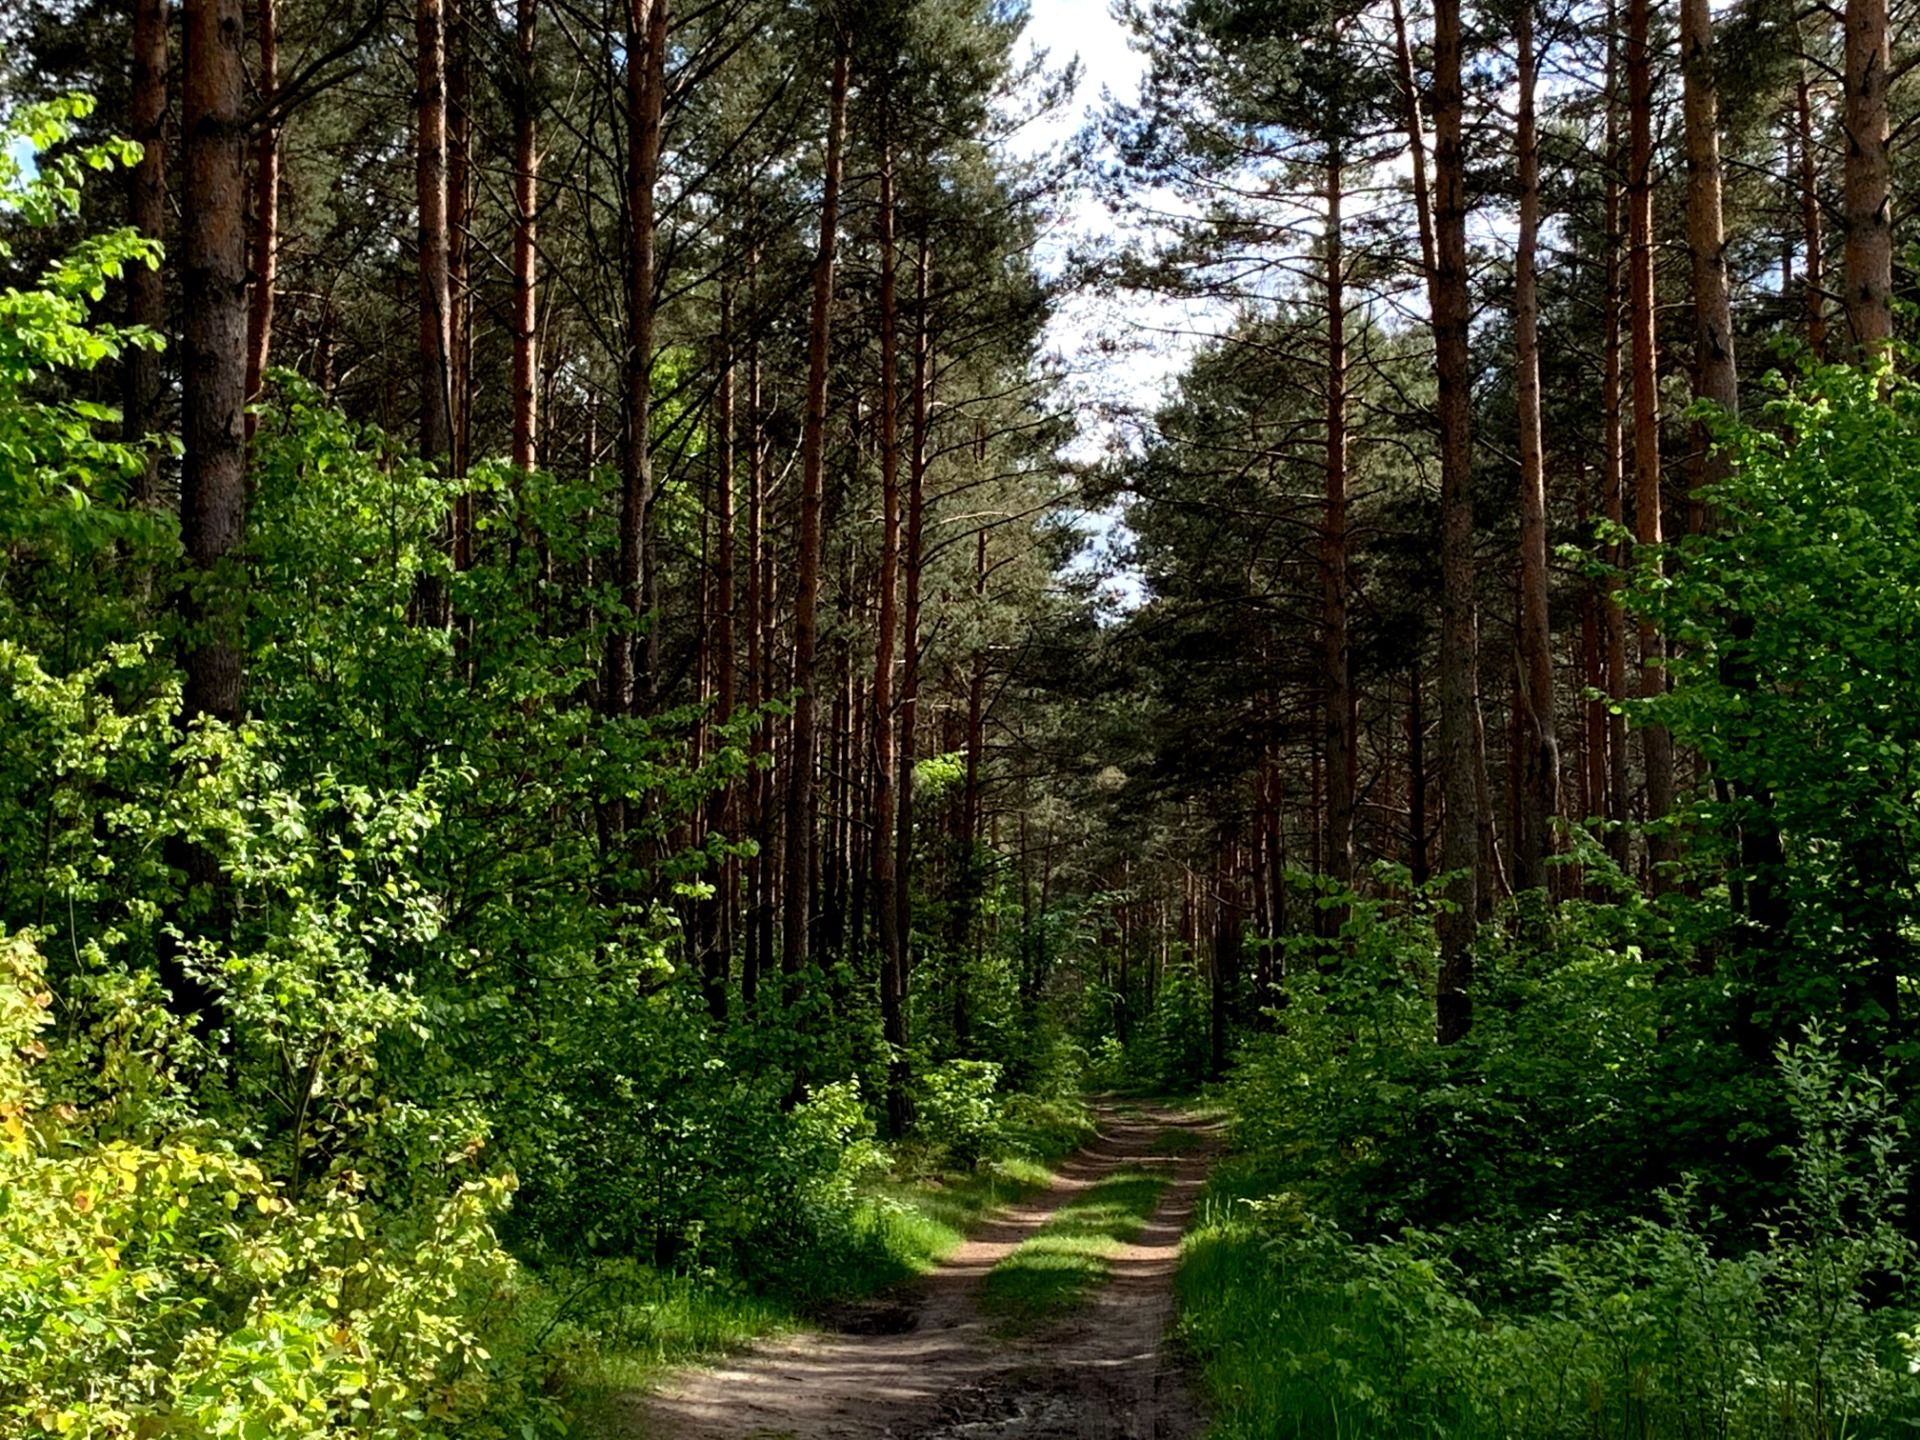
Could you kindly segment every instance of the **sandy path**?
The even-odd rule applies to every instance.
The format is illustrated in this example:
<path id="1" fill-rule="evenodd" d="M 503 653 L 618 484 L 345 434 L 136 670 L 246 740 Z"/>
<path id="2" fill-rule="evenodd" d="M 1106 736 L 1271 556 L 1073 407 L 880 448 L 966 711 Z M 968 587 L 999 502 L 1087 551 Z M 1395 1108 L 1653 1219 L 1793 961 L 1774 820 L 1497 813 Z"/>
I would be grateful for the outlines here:
<path id="1" fill-rule="evenodd" d="M 1165 1347 L 1180 1242 L 1212 1161 L 1214 1131 L 1180 1112 L 1139 1105 L 1102 1107 L 1094 1143 L 1060 1166 L 1055 1186 L 1029 1202 L 1003 1210 L 943 1262 L 893 1316 L 895 1333 L 809 1335 L 768 1342 L 708 1368 L 684 1373 L 654 1394 L 631 1397 L 622 1407 L 626 1434 L 656 1440 L 1195 1440 L 1202 1429 L 1199 1406 Z M 1163 1168 L 1171 1179 L 1144 1231 L 1112 1259 L 1110 1280 L 1065 1320 L 1014 1341 L 998 1337 L 977 1301 L 982 1276 L 1043 1224 L 1060 1205 L 1126 1165 Z M 1170 1129 L 1191 1132 L 1202 1142 L 1175 1154 L 1156 1154 L 1155 1140 Z"/>

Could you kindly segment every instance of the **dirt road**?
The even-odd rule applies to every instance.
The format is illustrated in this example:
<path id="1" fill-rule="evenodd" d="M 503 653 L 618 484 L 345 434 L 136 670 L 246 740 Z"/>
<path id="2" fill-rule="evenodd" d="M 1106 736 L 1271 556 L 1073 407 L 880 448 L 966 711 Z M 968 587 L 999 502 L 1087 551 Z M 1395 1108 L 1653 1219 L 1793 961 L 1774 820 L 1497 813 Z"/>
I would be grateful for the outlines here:
<path id="1" fill-rule="evenodd" d="M 1212 1160 L 1214 1133 L 1194 1117 L 1146 1105 L 1103 1106 L 1095 1142 L 1059 1167 L 1056 1185 L 1027 1203 L 1002 1211 L 927 1277 L 913 1296 L 858 1312 L 884 1333 L 811 1335 L 768 1342 L 625 1404 L 626 1434 L 656 1440 L 1196 1440 L 1203 1428 L 1198 1402 L 1165 1348 L 1179 1245 Z M 1171 1178 L 1143 1232 L 1112 1257 L 1110 1279 L 1067 1318 L 1039 1331 L 1005 1339 L 979 1305 L 979 1287 L 988 1270 L 1035 1232 L 1058 1207 L 1120 1169 L 1146 1165 L 1164 1170 Z M 1160 1138 L 1180 1131 L 1198 1136 L 1173 1152 Z"/>

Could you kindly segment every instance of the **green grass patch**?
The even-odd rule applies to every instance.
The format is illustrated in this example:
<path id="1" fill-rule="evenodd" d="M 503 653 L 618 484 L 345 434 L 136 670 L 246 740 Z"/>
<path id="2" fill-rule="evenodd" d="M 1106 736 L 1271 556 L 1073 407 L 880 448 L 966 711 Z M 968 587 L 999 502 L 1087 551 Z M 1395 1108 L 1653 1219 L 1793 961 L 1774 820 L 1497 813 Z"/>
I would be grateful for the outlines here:
<path id="1" fill-rule="evenodd" d="M 987 1163 L 972 1171 L 938 1171 L 878 1182 L 862 1199 L 852 1221 L 854 1244 L 801 1259 L 782 1289 L 813 1302 L 846 1300 L 879 1292 L 924 1274 L 955 1248 L 975 1226 L 995 1210 L 1043 1190 L 1053 1178 L 1048 1166 L 1036 1160 L 1014 1159 Z"/>
<path id="2" fill-rule="evenodd" d="M 706 1355 L 727 1351 L 797 1324 L 791 1307 L 705 1275 L 673 1276 L 632 1261 L 611 1259 L 587 1265 L 547 1268 L 534 1277 L 515 1309 L 525 1346 L 547 1373 L 543 1387 L 560 1398 L 571 1416 L 571 1433 L 584 1438 L 628 1434 L 617 1407 L 617 1396 L 653 1383 L 664 1371 Z"/>
<path id="3" fill-rule="evenodd" d="M 1272 1178 L 1242 1161 L 1228 1161 L 1214 1171 L 1194 1224 L 1183 1239 L 1176 1289 L 1179 1311 L 1176 1339 L 1197 1364 L 1214 1417 L 1207 1440 L 1336 1440 L 1353 1435 L 1388 1440 L 1444 1434 L 1451 1440 L 1504 1440 L 1533 1432 L 1483 1424 L 1483 1418 L 1435 1393 L 1422 1393 L 1405 1422 L 1386 1419 L 1363 1396 L 1419 1389 L 1380 1360 L 1400 1350 L 1394 1325 L 1364 1293 L 1320 1282 L 1292 1271 L 1276 1254 L 1271 1237 L 1244 1202 L 1272 1192 Z"/>
<path id="4" fill-rule="evenodd" d="M 1880 1359 L 1879 1391 L 1855 1390 L 1851 1411 L 1815 1409 L 1816 1384 L 1830 1381 L 1833 1350 L 1824 1330 L 1796 1336 L 1790 1309 L 1758 1309 L 1759 1286 L 1737 1261 L 1714 1259 L 1671 1240 L 1655 1250 L 1641 1234 L 1557 1249 L 1553 1262 L 1576 1279 L 1544 1305 L 1496 1309 L 1484 1289 L 1475 1300 L 1445 1257 L 1411 1239 L 1364 1245 L 1309 1227 L 1284 1204 L 1264 1222 L 1242 1202 L 1273 1192 L 1272 1176 L 1233 1162 L 1217 1172 L 1184 1244 L 1177 1280 L 1179 1343 L 1196 1364 L 1210 1400 L 1210 1440 L 1432 1440 L 1663 1440 L 1712 1435 L 1724 1440 L 1892 1440 L 1920 1424 L 1920 1389 L 1897 1350 Z"/>
<path id="5" fill-rule="evenodd" d="M 1196 1359 L 1215 1417 L 1208 1440 L 1277 1440 L 1346 1434 L 1337 1397 L 1317 1383 L 1311 1367 L 1300 1363 L 1301 1357 L 1336 1354 L 1335 1331 L 1344 1318 L 1339 1297 L 1299 1293 L 1271 1263 L 1264 1238 L 1241 1206 L 1231 1175 L 1219 1174 L 1203 1199 L 1200 1217 L 1185 1238 L 1176 1284 L 1180 1313 L 1177 1332 L 1181 1345 Z"/>
<path id="6" fill-rule="evenodd" d="M 756 1290 L 725 1275 L 673 1276 L 624 1259 L 548 1270 L 538 1276 L 518 1309 L 529 1349 L 540 1351 L 550 1372 L 549 1388 L 564 1396 L 580 1437 L 629 1435 L 618 1397 L 656 1384 L 667 1371 L 776 1333 L 807 1328 L 808 1317 L 827 1307 L 884 1292 L 928 1272 L 994 1210 L 1042 1191 L 1053 1179 L 1048 1163 L 1077 1147 L 1082 1137 L 1078 1125 L 1067 1115 L 1035 1137 L 1032 1147 L 1045 1157 L 994 1160 L 969 1171 L 932 1168 L 926 1154 L 903 1153 L 894 1173 L 867 1186 L 833 1242 L 782 1258 L 777 1280 Z"/>
<path id="7" fill-rule="evenodd" d="M 1401 1427 L 1354 1399 L 1354 1387 L 1395 1389 L 1406 1380 L 1387 1371 L 1355 1376 L 1354 1365 L 1395 1349 L 1376 1306 L 1343 1288 L 1310 1283 L 1278 1261 L 1270 1240 L 1243 1201 L 1266 1195 L 1273 1186 L 1244 1163 L 1228 1162 L 1214 1171 L 1194 1225 L 1183 1239 L 1176 1289 L 1179 1308 L 1177 1340 L 1197 1364 L 1210 1401 L 1209 1440 L 1323 1440 L 1362 1435 L 1378 1440 L 1445 1434 L 1452 1440 L 1503 1440 L 1506 1431 L 1481 1427 L 1476 1418 L 1441 1403 Z"/>
<path id="8" fill-rule="evenodd" d="M 1136 1237 L 1148 1221 L 1168 1180 L 1164 1173 L 1131 1166 L 1095 1184 L 1086 1193 L 1063 1206 L 1035 1234 L 998 1263 L 984 1280 L 982 1295 L 986 1307 L 1011 1329 L 1029 1328 L 1073 1307 L 1108 1277 L 1110 1258 L 1120 1246 Z"/>

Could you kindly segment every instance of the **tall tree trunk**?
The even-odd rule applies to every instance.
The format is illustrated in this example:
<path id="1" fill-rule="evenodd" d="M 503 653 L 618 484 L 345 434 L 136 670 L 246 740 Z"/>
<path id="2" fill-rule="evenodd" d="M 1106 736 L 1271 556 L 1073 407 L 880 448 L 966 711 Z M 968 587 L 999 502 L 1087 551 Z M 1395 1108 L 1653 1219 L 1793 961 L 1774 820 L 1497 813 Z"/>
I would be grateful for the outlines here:
<path id="1" fill-rule="evenodd" d="M 761 817 L 764 858 L 761 871 L 763 911 L 754 966 L 761 978 L 772 975 L 776 963 L 776 917 L 784 915 L 782 887 L 785 873 L 784 803 L 784 768 L 790 764 L 791 724 L 770 718 L 764 731 L 770 767 L 764 772 Z M 791 650 L 783 656 L 779 644 L 780 585 L 771 525 L 771 496 L 764 412 L 763 408 L 756 435 L 756 454 L 764 512 L 759 573 L 762 669 L 760 687 L 763 698 L 770 698 L 791 688 Z M 757 340 L 755 347 L 757 389 L 760 378 Z"/>
<path id="2" fill-rule="evenodd" d="M 1809 68 L 1803 53 L 1797 67 L 1794 117 L 1803 255 L 1802 274 L 1807 342 L 1816 359 L 1826 358 L 1825 262 L 1822 209 L 1818 195 L 1811 91 Z"/>
<path id="3" fill-rule="evenodd" d="M 827 809 L 820 825 L 819 915 L 814 928 L 813 952 L 827 968 L 846 955 L 849 839 L 847 823 L 850 812 L 849 783 L 854 765 L 854 746 L 858 737 L 850 648 L 852 602 L 843 578 L 837 642 L 833 646 L 834 679 L 823 748 L 822 782 Z"/>
<path id="4" fill-rule="evenodd" d="M 896 930 L 902 949 L 902 1006 L 911 984 L 912 940 L 912 872 L 914 825 L 914 763 L 916 759 L 925 514 L 925 483 L 928 466 L 933 375 L 929 305 L 931 254 L 928 237 L 922 233 L 918 244 L 912 386 L 913 406 L 902 566 L 903 596 L 897 771 L 898 812 L 894 867 Z"/>
<path id="5" fill-rule="evenodd" d="M 1336 146 L 1329 154 L 1327 168 L 1327 217 L 1324 237 L 1327 365 L 1324 514 L 1321 538 L 1323 601 L 1322 629 L 1328 837 L 1328 875 L 1342 886 L 1351 885 L 1354 865 L 1355 721 L 1349 666 L 1347 528 L 1347 401 L 1342 196 L 1343 160 Z M 1340 917 L 1329 912 L 1328 921 L 1336 933 Z"/>
<path id="6" fill-rule="evenodd" d="M 1619 123 L 1617 29 L 1610 19 L 1607 61 L 1605 236 L 1602 385 L 1603 467 L 1601 480 L 1603 514 L 1616 537 L 1622 532 L 1626 513 L 1623 408 L 1623 285 Z M 1625 872 L 1630 866 L 1630 780 L 1627 724 L 1620 704 L 1628 698 L 1626 622 L 1618 576 L 1627 560 L 1625 542 L 1614 540 L 1603 547 L 1616 575 L 1606 581 L 1604 600 L 1606 690 L 1611 702 L 1608 721 L 1607 849 L 1616 866 Z"/>
<path id="7" fill-rule="evenodd" d="M 964 768 L 955 835 L 956 876 L 953 900 L 950 949 L 955 969 L 955 1038 L 969 1034 L 972 1014 L 968 958 L 972 951 L 980 904 L 981 873 L 980 854 L 986 700 L 987 656 L 984 646 L 977 642 L 970 657 L 964 747 Z M 976 532 L 975 605 L 983 610 L 988 576 L 986 529 Z"/>
<path id="8" fill-rule="evenodd" d="M 1462 19 L 1460 0 L 1437 0 L 1434 37 L 1435 215 L 1436 265 L 1431 284 L 1431 311 L 1436 350 L 1441 473 L 1441 550 L 1440 753 L 1445 804 L 1441 867 L 1453 876 L 1447 890 L 1453 907 L 1443 918 L 1435 1032 L 1443 1044 L 1463 1039 L 1472 1025 L 1473 938 L 1478 907 L 1483 779 L 1477 747 L 1478 694 L 1473 502 L 1471 484 L 1471 366 L 1469 348 L 1469 275 L 1467 262 Z"/>
<path id="9" fill-rule="evenodd" d="M 245 387 L 249 402 L 257 402 L 270 360 L 275 297 L 279 219 L 280 135 L 271 110 L 278 96 L 277 0 L 256 0 L 255 15 L 258 73 L 256 85 L 262 108 L 268 110 L 254 138 L 252 262 Z M 245 423 L 247 439 L 252 440 L 258 418 L 250 412 Z"/>
<path id="10" fill-rule="evenodd" d="M 824 459 L 829 361 L 829 337 L 850 62 L 844 36 L 836 44 L 832 67 L 819 240 L 814 269 L 809 335 L 808 397 L 802 437 L 802 478 L 794 625 L 794 703 L 785 817 L 786 839 L 782 967 L 790 977 L 807 967 L 810 946 L 812 861 L 816 847 L 817 614 L 823 550 Z"/>
<path id="11" fill-rule="evenodd" d="M 1519 749 L 1514 842 L 1514 888 L 1523 891 L 1546 885 L 1546 860 L 1554 849 L 1553 822 L 1559 810 L 1560 758 L 1555 722 L 1548 580 L 1546 483 L 1542 431 L 1536 256 L 1541 213 L 1533 0 L 1521 0 L 1517 27 L 1519 98 L 1517 136 L 1520 207 L 1514 287 L 1515 356 L 1520 470 L 1519 517 L 1519 618 L 1517 669 L 1519 691 L 1514 730 Z"/>
<path id="12" fill-rule="evenodd" d="M 767 563 L 765 532 L 765 450 L 761 417 L 762 395 L 758 300 L 758 250 L 749 253 L 749 307 L 753 318 L 749 326 L 746 417 L 748 452 L 747 581 L 744 621 L 747 641 L 746 670 L 748 705 L 757 709 L 769 699 L 768 659 L 764 633 L 768 604 L 762 569 Z M 741 1004 L 751 1014 L 756 1008 L 764 954 L 771 947 L 769 897 L 771 858 L 769 773 L 760 756 L 770 757 L 771 717 L 763 717 L 755 728 L 751 745 L 755 762 L 747 781 L 747 831 L 757 844 L 748 862 L 747 915 L 741 965 Z"/>
<path id="13" fill-rule="evenodd" d="M 538 0 L 516 0 L 514 112 L 514 157 L 511 320 L 513 345 L 511 378 L 512 392 L 511 463 L 517 471 L 530 472 L 536 467 L 539 414 L 537 286 L 538 163 L 536 115 L 533 91 Z"/>
<path id="14" fill-rule="evenodd" d="M 649 527 L 654 495 L 651 423 L 651 378 L 655 328 L 656 202 L 664 79 L 667 0 L 629 0 L 627 47 L 627 113 L 628 163 L 626 204 L 629 223 L 625 404 L 618 570 L 621 621 L 609 632 L 604 705 L 609 714 L 631 714 L 635 710 L 638 631 L 653 607 Z"/>
<path id="15" fill-rule="evenodd" d="M 469 59 L 470 17 L 461 9 L 461 0 L 442 0 L 446 20 L 447 140 L 448 326 L 449 414 L 452 474 L 466 475 L 470 453 L 472 340 L 469 243 L 471 192 L 471 95 Z M 462 570 L 470 566 L 473 528 L 470 493 L 462 486 L 455 498 L 453 552 L 455 567 Z"/>
<path id="16" fill-rule="evenodd" d="M 722 728 L 731 722 L 736 704 L 734 489 L 735 443 L 735 367 L 732 289 L 723 281 L 720 320 L 721 369 L 715 404 L 716 465 L 712 503 L 714 542 L 712 614 L 712 663 L 714 678 L 714 720 Z M 734 900 L 729 888 L 730 862 L 721 862 L 711 897 L 702 902 L 703 975 L 710 1014 L 717 1020 L 726 1019 L 731 962 L 729 932 Z M 729 834 L 734 793 L 731 785 L 711 795 L 707 807 L 707 831 Z"/>
<path id="17" fill-rule="evenodd" d="M 1688 184 L 1687 227 L 1696 320 L 1695 395 L 1732 415 L 1738 412 L 1737 373 L 1723 214 L 1716 70 L 1709 0 L 1681 0 L 1681 33 Z M 1707 452 L 1699 475 L 1704 486 L 1716 484 L 1728 473 L 1725 457 Z M 1692 528 L 1699 530 L 1705 522 L 1696 503 Z"/>
<path id="18" fill-rule="evenodd" d="M 878 582 L 878 610 L 871 709 L 872 838 L 871 850 L 875 929 L 880 955 L 880 983 L 883 1032 L 889 1051 L 887 1114 L 890 1135 L 901 1136 L 910 1125 L 905 998 L 905 948 L 899 928 L 896 875 L 893 680 L 901 531 L 898 417 L 898 346 L 894 163 L 890 141 L 883 154 L 880 181 L 880 333 L 881 345 L 880 450 L 882 486 L 882 541 Z"/>
<path id="19" fill-rule="evenodd" d="M 1584 733 L 1584 755 L 1582 819 L 1606 816 L 1608 808 L 1609 706 L 1602 697 L 1609 693 L 1603 639 L 1605 591 L 1591 583 L 1583 588 L 1581 611 L 1580 670 L 1584 686 L 1595 696 L 1583 705 Z M 1578 529 L 1589 535 L 1590 505 L 1584 493 L 1584 477 Z"/>
<path id="20" fill-rule="evenodd" d="M 129 173 L 128 222 L 145 238 L 164 242 L 166 231 L 166 120 L 168 105 L 168 0 L 135 0 L 133 11 L 133 53 L 130 122 L 131 137 L 142 146 L 141 162 Z M 161 386 L 160 355 L 141 346 L 125 351 L 123 378 L 123 435 L 129 443 L 145 446 L 146 437 L 159 428 L 157 412 Z M 167 319 L 163 270 L 135 264 L 129 272 L 128 321 L 164 334 Z M 146 446 L 144 467 L 134 480 L 134 500 L 140 504 L 151 504 L 157 497 L 159 451 Z"/>
<path id="21" fill-rule="evenodd" d="M 1847 143 L 1843 175 L 1843 196 L 1845 309 L 1855 349 L 1864 360 L 1882 352 L 1892 333 L 1892 264 L 1890 130 L 1888 92 L 1890 81 L 1890 38 L 1887 0 L 1846 0 L 1845 16 L 1843 128 Z"/>
<path id="22" fill-rule="evenodd" d="M 421 394 L 420 453 L 431 462 L 446 463 L 452 455 L 450 370 L 451 337 L 447 211 L 445 56 L 443 0 L 416 0 L 416 199 L 418 219 L 419 330 L 417 355 Z"/>
<path id="23" fill-rule="evenodd" d="M 1629 322 L 1631 337 L 1636 540 L 1642 548 L 1658 547 L 1663 542 L 1660 430 L 1656 337 L 1652 115 L 1654 98 L 1650 42 L 1651 0 L 1628 0 L 1629 161 L 1628 192 L 1629 238 Z M 1671 736 L 1663 726 L 1649 724 L 1641 729 L 1646 789 L 1646 820 L 1656 824 L 1671 812 L 1674 796 L 1674 769 Z M 1639 625 L 1641 666 L 1639 692 L 1643 699 L 1660 696 L 1665 690 L 1665 639 L 1650 622 Z M 1650 836 L 1648 850 L 1656 890 L 1664 883 L 1662 867 L 1675 853 L 1670 839 Z"/>
<path id="24" fill-rule="evenodd" d="M 219 571 L 242 543 L 245 527 L 246 219 L 243 27 L 240 0 L 186 0 L 183 102 L 186 193 L 194 198 L 184 225 L 183 441 L 181 532 L 189 572 L 181 603 L 189 634 L 184 713 L 232 723 L 241 713 L 242 662 L 239 647 L 239 585 Z"/>

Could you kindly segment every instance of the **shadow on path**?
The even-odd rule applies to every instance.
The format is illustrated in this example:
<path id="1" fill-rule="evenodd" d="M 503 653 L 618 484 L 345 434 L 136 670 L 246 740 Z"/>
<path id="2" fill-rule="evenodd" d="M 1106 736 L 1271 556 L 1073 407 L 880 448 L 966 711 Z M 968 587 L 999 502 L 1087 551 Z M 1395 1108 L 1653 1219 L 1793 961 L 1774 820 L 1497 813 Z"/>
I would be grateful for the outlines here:
<path id="1" fill-rule="evenodd" d="M 1202 1429 L 1199 1406 L 1165 1347 L 1180 1245 L 1213 1159 L 1215 1126 L 1151 1104 L 1099 1106 L 1096 1139 L 1057 1168 L 1057 1180 L 1043 1195 L 995 1214 L 924 1279 L 915 1302 L 885 1334 L 808 1335 L 764 1343 L 705 1368 L 684 1372 L 653 1393 L 626 1397 L 619 1406 L 625 1434 L 656 1440 L 1194 1440 Z M 1068 1316 L 1012 1341 L 997 1335 L 978 1298 L 985 1273 L 1038 1231 L 1058 1208 L 1128 1166 L 1166 1172 L 1170 1180 L 1140 1235 L 1111 1254 L 1108 1279 Z M 1202 1141 L 1175 1154 L 1157 1154 L 1155 1141 L 1169 1130 L 1194 1133 Z"/>

